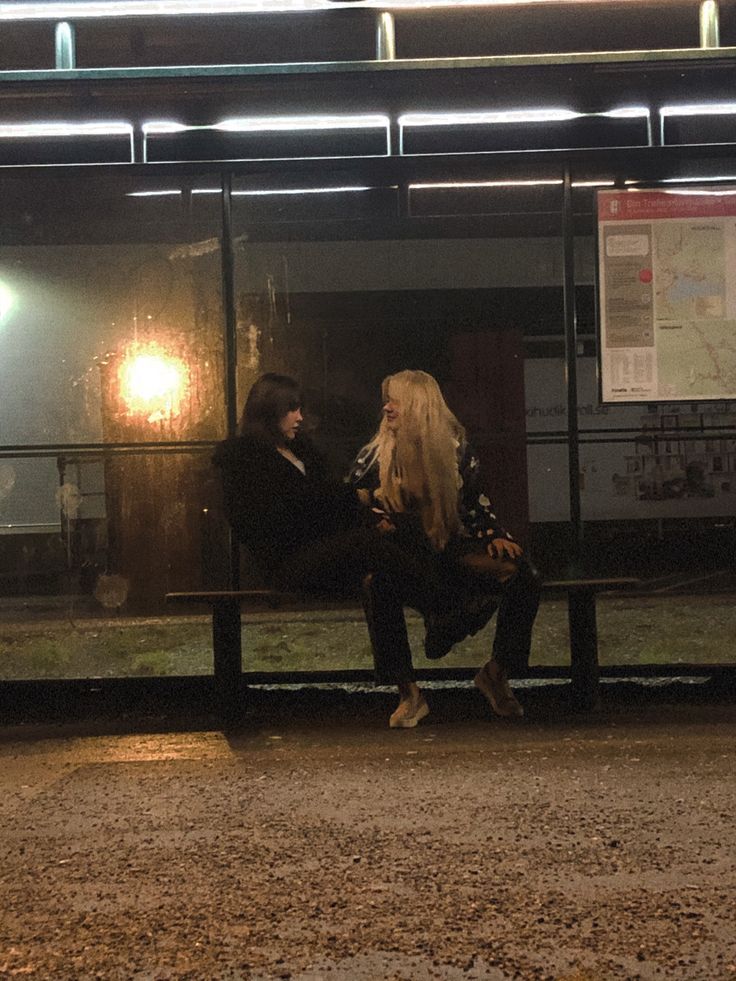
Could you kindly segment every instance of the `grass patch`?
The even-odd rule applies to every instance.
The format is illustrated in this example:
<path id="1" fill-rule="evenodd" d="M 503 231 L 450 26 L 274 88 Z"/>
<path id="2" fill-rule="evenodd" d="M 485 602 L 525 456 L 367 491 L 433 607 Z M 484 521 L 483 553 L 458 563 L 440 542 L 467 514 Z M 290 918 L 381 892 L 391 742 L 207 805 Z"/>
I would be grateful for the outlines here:
<path id="1" fill-rule="evenodd" d="M 212 672 L 211 627 L 209 617 L 126 618 L 75 620 L 12 620 L 8 615 L 0 627 L 0 680 L 23 679 L 197 675 Z M 736 628 L 736 605 L 730 595 L 678 596 L 665 595 L 636 597 L 600 596 L 598 603 L 600 664 L 613 665 L 700 663 L 732 663 Z M 368 669 L 373 665 L 367 630 L 360 611 L 310 611 L 298 613 L 271 611 L 250 613 L 243 631 L 244 669 L 266 671 Z M 531 664 L 543 665 L 570 664 L 566 604 L 562 599 L 543 602 L 535 629 Z M 489 658 L 493 639 L 493 621 L 482 632 L 458 645 L 438 666 L 476 666 Z M 409 612 L 407 619 L 410 641 L 417 666 L 428 666 L 422 652 L 423 626 L 421 618 Z"/>

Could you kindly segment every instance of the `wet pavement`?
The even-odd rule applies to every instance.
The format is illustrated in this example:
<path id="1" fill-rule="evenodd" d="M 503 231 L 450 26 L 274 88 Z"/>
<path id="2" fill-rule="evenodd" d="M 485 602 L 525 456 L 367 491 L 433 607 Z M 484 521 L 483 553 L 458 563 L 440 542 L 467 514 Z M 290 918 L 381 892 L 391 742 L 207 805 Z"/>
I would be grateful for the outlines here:
<path id="1" fill-rule="evenodd" d="M 581 716 L 566 711 L 558 689 L 523 690 L 527 717 L 510 724 L 489 717 L 480 696 L 466 687 L 431 691 L 431 716 L 414 731 L 389 731 L 384 724 L 394 701 L 387 693 L 259 691 L 241 726 L 221 733 L 211 718 L 185 719 L 170 712 L 142 717 L 89 719 L 65 726 L 18 725 L 4 730 L 0 754 L 0 976 L 51 979 L 294 979 L 300 981 L 448 980 L 606 981 L 616 979 L 707 981 L 736 978 L 736 843 L 734 749 L 736 706 L 731 695 L 685 686 L 659 690 L 605 685 L 601 711 Z"/>

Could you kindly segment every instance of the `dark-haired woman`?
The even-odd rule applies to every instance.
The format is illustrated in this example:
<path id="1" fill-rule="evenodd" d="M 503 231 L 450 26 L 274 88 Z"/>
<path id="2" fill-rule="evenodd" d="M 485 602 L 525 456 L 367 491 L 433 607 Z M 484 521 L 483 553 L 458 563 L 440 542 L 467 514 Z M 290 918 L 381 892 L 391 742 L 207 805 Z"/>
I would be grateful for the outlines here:
<path id="1" fill-rule="evenodd" d="M 298 384 L 288 376 L 269 373 L 258 379 L 248 394 L 240 424 L 240 435 L 219 445 L 213 461 L 221 469 L 226 513 L 237 539 L 253 553 L 268 581 L 279 588 L 339 597 L 364 594 L 378 683 L 398 686 L 401 703 L 388 722 L 392 728 L 414 727 L 429 711 L 424 701 L 417 705 L 414 676 L 406 677 L 404 666 L 411 657 L 403 610 L 405 604 L 422 612 L 428 625 L 428 643 L 436 644 L 446 627 L 436 616 L 443 603 L 436 565 L 409 554 L 380 531 L 380 517 L 361 505 L 354 487 L 330 479 L 320 456 L 300 430 L 302 399 Z M 370 591 L 363 594 L 363 586 L 370 579 Z"/>

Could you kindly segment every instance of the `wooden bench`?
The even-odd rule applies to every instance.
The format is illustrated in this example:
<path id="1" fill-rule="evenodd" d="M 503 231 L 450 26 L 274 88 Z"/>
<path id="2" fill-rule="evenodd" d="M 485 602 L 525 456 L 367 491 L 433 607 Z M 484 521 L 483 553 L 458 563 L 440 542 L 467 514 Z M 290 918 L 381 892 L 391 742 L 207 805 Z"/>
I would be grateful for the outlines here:
<path id="1" fill-rule="evenodd" d="M 285 602 L 304 599 L 304 595 L 264 589 L 252 590 L 172 592 L 165 595 L 168 602 L 190 605 L 208 605 L 212 612 L 212 634 L 214 661 L 214 681 L 220 712 L 225 719 L 235 719 L 241 711 L 244 690 L 242 670 L 242 606 L 257 601 L 276 607 Z M 639 579 L 622 577 L 558 580 L 547 581 L 542 585 L 543 594 L 567 596 L 571 659 L 570 664 L 571 693 L 574 706 L 582 709 L 596 707 L 599 697 L 599 678 L 596 597 L 601 592 L 635 589 L 640 583 Z M 344 672 L 284 672 L 278 676 L 285 683 L 332 680 L 354 680 L 371 677 L 368 671 Z M 463 670 L 434 668 L 417 671 L 419 678 L 465 677 L 469 672 Z M 265 678 L 249 675 L 250 680 L 262 682 Z M 269 677 L 270 682 L 278 679 Z"/>

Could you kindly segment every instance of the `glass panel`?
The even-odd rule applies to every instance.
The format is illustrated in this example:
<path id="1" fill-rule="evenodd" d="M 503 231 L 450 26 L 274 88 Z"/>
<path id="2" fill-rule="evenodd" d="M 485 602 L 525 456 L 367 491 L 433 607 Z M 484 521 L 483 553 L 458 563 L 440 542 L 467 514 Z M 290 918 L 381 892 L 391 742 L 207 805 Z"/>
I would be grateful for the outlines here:
<path id="1" fill-rule="evenodd" d="M 579 290 L 579 329 L 582 342 L 578 360 L 578 383 L 582 512 L 591 573 L 664 576 L 686 567 L 696 589 L 699 569 L 703 574 L 730 566 L 733 542 L 732 517 L 736 509 L 736 465 L 736 410 L 731 403 L 600 405 L 597 366 L 594 283 L 596 219 L 594 187 L 578 187 L 574 197 Z M 713 173 L 713 160 L 684 165 L 690 173 Z"/>
<path id="2" fill-rule="evenodd" d="M 210 463 L 211 448 L 196 451 L 107 452 L 103 455 L 82 451 L 28 459 L 5 457 L 0 463 L 0 633 L 3 639 L 0 678 L 95 677 L 167 674 L 205 674 L 213 671 L 210 616 L 179 615 L 180 609 L 163 606 L 166 591 L 225 587 L 227 579 L 228 533 L 221 511 L 218 479 Z"/>
<path id="3" fill-rule="evenodd" d="M 559 356 L 527 356 L 525 365 L 526 414 L 529 443 L 528 451 L 529 488 L 531 521 L 541 523 L 568 523 L 570 516 L 568 456 L 566 432 L 568 419 L 564 359 Z M 539 344 L 531 342 L 529 354 L 541 354 Z M 558 351 L 563 346 L 560 342 L 553 345 Z"/>
<path id="4" fill-rule="evenodd" d="M 219 185 L 208 178 L 160 180 L 128 174 L 94 175 L 79 173 L 67 178 L 50 173 L 2 178 L 3 245 L 0 251 L 0 603 L 4 643 L 0 677 L 15 678 L 207 673 L 213 669 L 209 620 L 134 619 L 142 614 L 165 612 L 164 595 L 169 590 L 224 586 L 228 538 L 219 509 L 219 487 L 210 469 L 211 446 L 224 434 L 224 374 Z M 200 451 L 177 451 L 181 442 L 203 444 Z M 148 451 L 129 452 L 146 442 Z M 99 444 L 116 447 L 102 453 Z"/>
<path id="5" fill-rule="evenodd" d="M 403 368 L 421 368 L 437 376 L 450 406 L 466 427 L 483 464 L 489 493 L 504 524 L 524 541 L 531 541 L 530 523 L 567 520 L 565 447 L 540 447 L 527 457 L 525 438 L 530 383 L 523 376 L 528 344 L 562 338 L 561 178 L 525 173 L 525 181 L 491 173 L 481 181 L 416 184 L 407 189 L 379 187 L 346 189 L 340 176 L 311 187 L 274 177 L 270 185 L 239 178 L 233 187 L 238 333 L 238 407 L 254 381 L 263 371 L 279 371 L 299 377 L 304 389 L 309 428 L 337 474 L 346 473 L 358 449 L 371 437 L 380 419 L 382 378 Z M 356 620 L 361 633 L 334 646 L 334 667 L 369 667 L 366 627 Z M 442 665 L 473 663 L 488 655 L 492 631 L 485 631 L 457 649 Z M 307 653 L 304 659 L 284 633 L 284 645 L 276 669 L 317 666 Z M 559 514 L 544 511 L 552 469 L 560 488 Z M 408 615 L 414 650 L 421 650 L 423 621 Z M 323 628 L 319 612 L 308 618 L 316 637 Z M 258 583 L 257 572 L 246 564 L 245 582 Z M 399 201 L 408 196 L 408 215 L 400 217 Z"/>
<path id="6" fill-rule="evenodd" d="M 184 439 L 218 439 L 224 427 L 219 195 L 211 180 L 174 179 L 167 183 L 131 176 L 98 177 L 87 174 L 70 179 L 55 176 L 4 178 L 0 184 L 3 215 L 3 243 L 0 258 L 0 445 L 114 443 Z"/>

